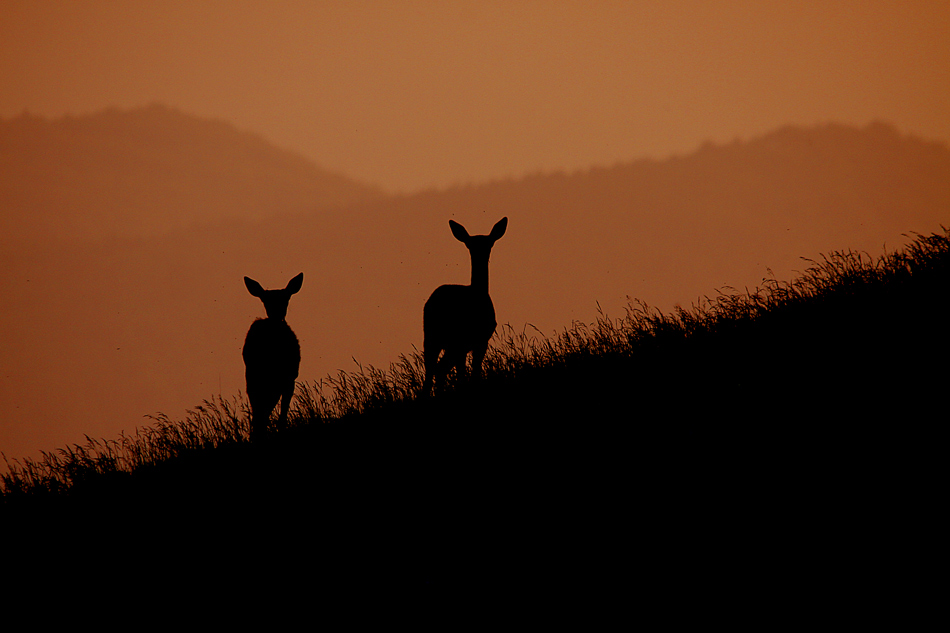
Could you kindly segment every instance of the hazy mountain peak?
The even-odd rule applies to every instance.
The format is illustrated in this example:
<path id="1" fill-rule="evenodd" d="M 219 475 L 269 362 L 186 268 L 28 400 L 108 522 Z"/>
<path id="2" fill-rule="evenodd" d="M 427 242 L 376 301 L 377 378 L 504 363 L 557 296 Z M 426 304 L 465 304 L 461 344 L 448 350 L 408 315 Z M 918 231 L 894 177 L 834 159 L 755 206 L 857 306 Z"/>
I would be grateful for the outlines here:
<path id="1" fill-rule="evenodd" d="M 6 239 L 23 240 L 93 238 L 109 235 L 128 236 L 160 234 L 179 227 L 238 219 L 255 219 L 349 205 L 382 197 L 382 190 L 321 169 L 302 156 L 274 146 L 254 133 L 242 131 L 223 121 L 196 117 L 158 103 L 127 111 L 111 108 L 92 114 L 51 120 L 27 114 L 0 122 L 0 197 L 5 207 L 0 226 Z"/>

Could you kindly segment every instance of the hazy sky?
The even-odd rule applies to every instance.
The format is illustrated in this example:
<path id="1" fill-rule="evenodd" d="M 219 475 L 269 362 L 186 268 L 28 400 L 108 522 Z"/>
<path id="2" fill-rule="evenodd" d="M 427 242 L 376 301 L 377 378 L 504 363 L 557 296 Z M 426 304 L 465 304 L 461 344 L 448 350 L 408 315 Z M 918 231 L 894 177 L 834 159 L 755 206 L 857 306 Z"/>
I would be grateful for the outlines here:
<path id="1" fill-rule="evenodd" d="M 811 124 L 833 121 L 860 125 L 879 118 L 929 139 L 950 142 L 950 1 L 805 1 L 787 2 L 629 1 L 375 2 L 143 0 L 83 1 L 4 0 L 0 18 L 0 116 L 8 118 L 27 111 L 47 116 L 89 113 L 111 106 L 130 108 L 158 101 L 204 117 L 220 118 L 308 156 L 323 167 L 399 191 L 558 169 L 570 170 L 647 156 L 659 157 L 692 151 L 705 140 L 724 142 L 760 134 L 786 123 Z"/>

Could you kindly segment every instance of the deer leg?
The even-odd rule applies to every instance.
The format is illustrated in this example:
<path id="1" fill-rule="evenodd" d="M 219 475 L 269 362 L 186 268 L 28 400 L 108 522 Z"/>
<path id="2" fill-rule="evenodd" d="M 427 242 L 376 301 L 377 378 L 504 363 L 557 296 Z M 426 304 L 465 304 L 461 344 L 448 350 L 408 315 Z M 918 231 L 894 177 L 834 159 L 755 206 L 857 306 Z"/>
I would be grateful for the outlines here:
<path id="1" fill-rule="evenodd" d="M 481 369 L 483 360 L 487 352 L 488 343 L 486 341 L 484 345 L 476 345 L 476 346 L 472 353 L 472 365 L 471 378 L 473 382 L 481 377 Z"/>
<path id="2" fill-rule="evenodd" d="M 253 440 L 257 438 L 261 435 L 262 431 L 260 420 L 260 416 L 256 412 L 252 405 L 252 412 L 250 428 L 250 438 Z"/>
<path id="3" fill-rule="evenodd" d="M 461 356 L 461 361 L 464 366 L 464 352 L 460 355 L 457 350 L 446 350 L 438 364 L 436 374 L 436 387 L 437 391 L 443 390 L 447 381 L 452 368 L 458 366 L 459 362 L 459 356 Z"/>
<path id="4" fill-rule="evenodd" d="M 255 439 L 261 437 L 265 432 L 269 418 L 270 408 L 265 407 L 264 403 L 258 398 L 251 398 L 251 427 L 250 431 L 251 439 Z"/>
<path id="5" fill-rule="evenodd" d="M 448 359 L 449 355 L 448 351 L 445 351 L 437 364 L 435 370 L 435 387 L 436 393 L 444 391 L 449 370 Z"/>
<path id="6" fill-rule="evenodd" d="M 289 388 L 285 390 L 281 396 L 280 403 L 280 409 L 277 424 L 278 431 L 283 431 L 286 427 L 290 403 L 294 393 L 295 383 L 291 381 Z"/>
<path id="7" fill-rule="evenodd" d="M 249 394 L 252 414 L 251 429 L 251 434 L 252 438 L 258 438 L 266 434 L 270 421 L 271 415 L 275 407 L 280 402 L 281 394 L 272 389 L 263 389 L 264 394 L 257 391 L 253 394 Z"/>
<path id="8" fill-rule="evenodd" d="M 439 352 L 440 350 L 433 345 L 424 345 L 424 349 L 423 353 L 424 357 L 425 375 L 425 379 L 423 387 L 423 394 L 431 394 L 431 390 L 438 371 Z"/>

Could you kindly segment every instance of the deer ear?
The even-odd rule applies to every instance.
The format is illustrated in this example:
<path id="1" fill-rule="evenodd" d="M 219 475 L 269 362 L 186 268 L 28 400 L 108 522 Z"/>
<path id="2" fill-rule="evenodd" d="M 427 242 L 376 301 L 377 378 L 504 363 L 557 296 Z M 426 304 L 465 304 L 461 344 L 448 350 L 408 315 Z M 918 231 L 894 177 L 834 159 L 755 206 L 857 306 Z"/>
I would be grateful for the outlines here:
<path id="1" fill-rule="evenodd" d="M 466 229 L 461 225 L 449 219 L 449 224 L 453 234 L 456 238 L 458 240 L 464 243 L 466 243 L 469 238 L 469 235 Z"/>
<path id="2" fill-rule="evenodd" d="M 507 226 L 508 221 L 507 217 L 504 217 L 493 226 L 490 236 L 495 242 L 499 239 L 505 234 Z"/>
<path id="3" fill-rule="evenodd" d="M 301 289 L 303 281 L 303 273 L 300 273 L 292 279 L 286 286 L 285 290 L 289 291 L 291 295 L 296 294 Z"/>
<path id="4" fill-rule="evenodd" d="M 260 297 L 263 295 L 264 291 L 263 287 L 256 281 L 245 276 L 244 281 L 247 288 L 251 295 L 256 297 Z"/>

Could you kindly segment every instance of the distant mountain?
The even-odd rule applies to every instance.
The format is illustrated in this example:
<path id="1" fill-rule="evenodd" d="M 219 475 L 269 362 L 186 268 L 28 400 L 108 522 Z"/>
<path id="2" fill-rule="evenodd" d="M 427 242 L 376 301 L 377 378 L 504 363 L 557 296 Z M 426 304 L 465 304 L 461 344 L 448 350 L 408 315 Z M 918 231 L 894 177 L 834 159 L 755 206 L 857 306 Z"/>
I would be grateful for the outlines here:
<path id="1" fill-rule="evenodd" d="M 485 233 L 503 215 L 509 218 L 508 231 L 492 250 L 490 286 L 498 321 L 521 331 L 529 323 L 547 335 L 576 321 L 592 323 L 599 303 L 611 318 L 623 317 L 628 295 L 668 312 L 678 303 L 685 306 L 726 286 L 754 288 L 772 270 L 779 280 L 789 280 L 809 265 L 800 259 L 847 248 L 877 254 L 906 242 L 903 233 L 935 231 L 950 223 L 950 150 L 946 145 L 920 140 L 880 123 L 858 128 L 832 124 L 806 128 L 787 127 L 748 141 L 704 146 L 690 155 L 662 160 L 643 160 L 570 174 L 552 174 L 372 200 L 347 206 L 259 220 L 196 226 L 155 237 L 54 245 L 21 255 L 0 249 L 0 295 L 8 309 L 0 310 L 0 450 L 11 457 L 92 437 L 113 437 L 121 429 L 147 423 L 141 415 L 161 411 L 175 417 L 214 394 L 233 395 L 244 389 L 241 344 L 251 320 L 263 315 L 259 301 L 248 294 L 241 278 L 247 274 L 267 287 L 281 287 L 300 271 L 305 273 L 304 286 L 291 303 L 288 318 L 303 347 L 300 380 L 313 381 L 358 362 L 382 367 L 422 344 L 422 305 L 438 284 L 470 282 L 469 254 L 449 230 L 448 219 L 459 221 L 473 234 Z M 157 167 L 152 175 L 158 189 L 169 178 Z M 848 359 L 821 358 L 815 363 L 839 363 L 846 370 Z M 728 393 L 723 400 L 739 403 L 744 394 Z M 683 371 L 716 371 L 715 367 L 691 367 Z M 636 408 L 636 385 L 631 386 L 631 407 Z M 212 157 L 193 163 L 220 164 Z M 214 199 L 221 190 L 200 194 Z"/>
<path id="2" fill-rule="evenodd" d="M 129 111 L 110 109 L 93 115 L 50 120 L 25 114 L 11 120 L 0 120 L 0 240 L 29 241 L 103 237 L 109 235 L 122 237 L 156 235 L 177 228 L 232 219 L 257 220 L 278 214 L 297 213 L 377 199 L 384 194 L 378 189 L 323 170 L 298 154 L 275 147 L 261 138 L 220 121 L 197 118 L 160 104 Z"/>

